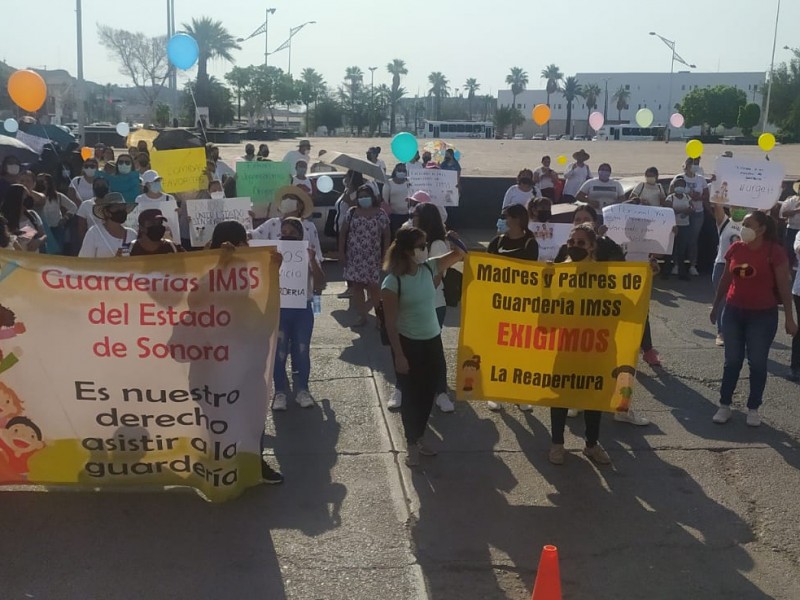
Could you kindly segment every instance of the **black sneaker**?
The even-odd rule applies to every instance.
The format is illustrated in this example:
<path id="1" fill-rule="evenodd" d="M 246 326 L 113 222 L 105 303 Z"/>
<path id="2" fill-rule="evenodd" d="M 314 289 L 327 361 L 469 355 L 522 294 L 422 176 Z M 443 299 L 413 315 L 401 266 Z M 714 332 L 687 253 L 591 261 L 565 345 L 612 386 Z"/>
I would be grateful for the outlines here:
<path id="1" fill-rule="evenodd" d="M 262 479 L 265 483 L 272 484 L 279 484 L 283 483 L 284 479 L 283 475 L 278 472 L 268 465 L 266 461 L 262 459 L 261 467 L 262 475 Z"/>

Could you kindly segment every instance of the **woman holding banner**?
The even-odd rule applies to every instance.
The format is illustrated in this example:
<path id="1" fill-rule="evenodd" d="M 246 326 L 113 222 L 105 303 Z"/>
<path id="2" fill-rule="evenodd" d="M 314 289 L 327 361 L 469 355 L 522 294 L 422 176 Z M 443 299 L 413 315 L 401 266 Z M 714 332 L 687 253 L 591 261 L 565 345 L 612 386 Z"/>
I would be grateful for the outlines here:
<path id="1" fill-rule="evenodd" d="M 400 229 L 388 250 L 383 267 L 388 273 L 382 284 L 381 296 L 384 312 L 386 330 L 391 347 L 397 379 L 402 395 L 401 415 L 408 449 L 406 464 L 411 467 L 418 465 L 420 455 L 433 456 L 437 453 L 423 444 L 423 437 L 441 378 L 441 373 L 446 367 L 440 328 L 436 312 L 436 296 L 435 279 L 464 257 L 467 250 L 453 233 L 447 235 L 456 248 L 441 257 L 429 258 L 426 233 L 414 227 Z"/>
<path id="2" fill-rule="evenodd" d="M 586 223 L 575 226 L 571 232 L 566 247 L 564 262 L 589 262 L 597 260 L 598 244 L 598 237 L 592 224 Z M 610 457 L 598 442 L 602 412 L 594 410 L 584 410 L 586 444 L 582 453 L 596 463 L 602 465 L 607 465 L 611 463 Z M 548 457 L 551 464 L 562 465 L 565 459 L 564 434 L 568 412 L 568 408 L 554 407 L 550 409 L 552 445 Z"/>

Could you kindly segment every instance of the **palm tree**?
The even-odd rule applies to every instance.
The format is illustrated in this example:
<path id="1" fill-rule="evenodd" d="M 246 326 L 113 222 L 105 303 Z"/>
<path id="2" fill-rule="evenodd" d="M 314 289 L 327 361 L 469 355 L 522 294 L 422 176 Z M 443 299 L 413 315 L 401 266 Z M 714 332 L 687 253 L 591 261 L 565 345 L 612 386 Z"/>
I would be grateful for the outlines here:
<path id="1" fill-rule="evenodd" d="M 312 68 L 305 68 L 302 72 L 299 83 L 299 99 L 305 105 L 306 111 L 305 123 L 306 127 L 306 133 L 308 134 L 310 125 L 309 122 L 310 112 L 309 108 L 311 103 L 316 103 L 325 90 L 325 83 L 322 75 Z"/>
<path id="2" fill-rule="evenodd" d="M 446 77 L 440 72 L 433 72 L 428 76 L 428 80 L 432 87 L 430 89 L 428 93 L 434 97 L 435 101 L 435 105 L 434 114 L 436 115 L 436 119 L 439 120 L 441 116 L 441 99 L 449 96 L 449 83 Z"/>
<path id="3" fill-rule="evenodd" d="M 559 84 L 563 79 L 563 74 L 555 64 L 551 64 L 542 70 L 540 77 L 547 80 L 546 88 L 547 98 L 547 105 L 550 106 L 550 96 L 554 93 L 559 90 Z M 547 134 L 550 135 L 550 123 L 548 120 L 547 127 Z"/>
<path id="4" fill-rule="evenodd" d="M 512 99 L 512 107 L 516 110 L 517 106 L 516 101 L 517 96 L 525 89 L 529 81 L 528 74 L 521 67 L 512 67 L 505 80 L 511 87 Z M 516 126 L 516 122 L 512 122 L 512 135 L 515 134 Z"/>
<path id="5" fill-rule="evenodd" d="M 630 97 L 630 91 L 621 85 L 619 89 L 613 94 L 612 99 L 616 100 L 616 105 L 618 112 L 618 122 L 622 123 L 621 122 L 621 111 L 627 109 L 628 109 L 628 101 Z"/>
<path id="6" fill-rule="evenodd" d="M 475 93 L 480 89 L 480 85 L 475 78 L 468 78 L 464 84 L 463 88 L 468 94 L 468 103 L 469 119 L 471 120 L 473 116 L 473 110 L 472 110 Z"/>
<path id="7" fill-rule="evenodd" d="M 363 71 L 357 66 L 351 66 L 346 69 L 345 79 L 349 85 L 349 89 L 351 109 L 351 135 L 353 132 L 353 127 L 355 119 L 356 109 L 356 99 L 360 86 L 363 81 Z"/>
<path id="8" fill-rule="evenodd" d="M 390 117 L 390 132 L 392 135 L 395 133 L 396 113 L 398 103 L 403 94 L 399 94 L 400 89 L 401 76 L 408 74 L 408 71 L 403 60 L 399 59 L 394 59 L 391 63 L 387 64 L 387 70 L 392 76 L 392 83 L 390 100 L 391 104 L 390 108 L 391 112 Z"/>
<path id="9" fill-rule="evenodd" d="M 226 29 L 221 21 L 215 21 L 208 17 L 202 17 L 198 19 L 193 18 L 191 24 L 182 24 L 183 32 L 194 38 L 199 47 L 196 93 L 196 99 L 198 106 L 207 106 L 210 99 L 209 94 L 208 61 L 216 59 L 221 59 L 231 62 L 235 61 L 230 51 L 241 49 L 235 39 Z"/>
<path id="10" fill-rule="evenodd" d="M 566 123 L 566 134 L 569 139 L 571 137 L 572 115 L 572 105 L 576 98 L 580 97 L 582 93 L 582 89 L 577 77 L 571 76 L 566 78 L 563 86 L 562 93 L 565 99 L 567 108 Z"/>
<path id="11" fill-rule="evenodd" d="M 599 85 L 594 83 L 583 86 L 581 94 L 585 101 L 587 110 L 587 136 L 589 132 L 588 120 L 593 110 L 597 108 L 597 100 L 601 94 L 602 91 Z"/>

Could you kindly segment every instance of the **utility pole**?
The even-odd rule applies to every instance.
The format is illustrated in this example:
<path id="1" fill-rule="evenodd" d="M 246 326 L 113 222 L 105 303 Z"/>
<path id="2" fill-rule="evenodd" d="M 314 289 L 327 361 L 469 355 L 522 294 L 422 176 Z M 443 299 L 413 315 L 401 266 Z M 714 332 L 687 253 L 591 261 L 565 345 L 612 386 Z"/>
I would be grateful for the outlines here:
<path id="1" fill-rule="evenodd" d="M 86 118 L 85 111 L 85 96 L 83 66 L 82 33 L 82 4 L 81 0 L 76 0 L 76 15 L 77 37 L 77 70 L 78 84 L 77 88 L 78 118 L 78 128 L 81 144 L 86 146 L 85 135 L 85 122 Z"/>
<path id="2" fill-rule="evenodd" d="M 375 101 L 374 90 L 374 72 L 379 67 L 368 67 L 371 72 L 371 105 L 370 107 L 372 124 L 374 125 L 375 121 L 375 104 L 374 99 Z M 374 133 L 374 126 L 373 131 Z"/>
<path id="3" fill-rule="evenodd" d="M 771 93 L 774 76 L 774 61 L 776 48 L 780 10 L 780 0 L 778 0 L 777 5 L 775 28 L 769 77 L 766 101 L 762 131 L 767 129 L 770 109 Z"/>

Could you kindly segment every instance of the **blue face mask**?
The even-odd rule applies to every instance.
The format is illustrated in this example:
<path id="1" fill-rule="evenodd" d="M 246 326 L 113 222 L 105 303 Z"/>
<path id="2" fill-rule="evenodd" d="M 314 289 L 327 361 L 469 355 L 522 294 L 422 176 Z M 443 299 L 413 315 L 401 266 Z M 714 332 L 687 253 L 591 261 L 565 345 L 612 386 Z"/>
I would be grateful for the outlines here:
<path id="1" fill-rule="evenodd" d="M 358 203 L 361 208 L 370 208 L 372 205 L 372 199 L 369 197 L 359 197 L 358 199 Z"/>
<path id="2" fill-rule="evenodd" d="M 501 217 L 497 221 L 496 225 L 497 229 L 500 234 L 504 234 L 507 233 L 508 229 L 507 223 L 505 219 Z"/>

